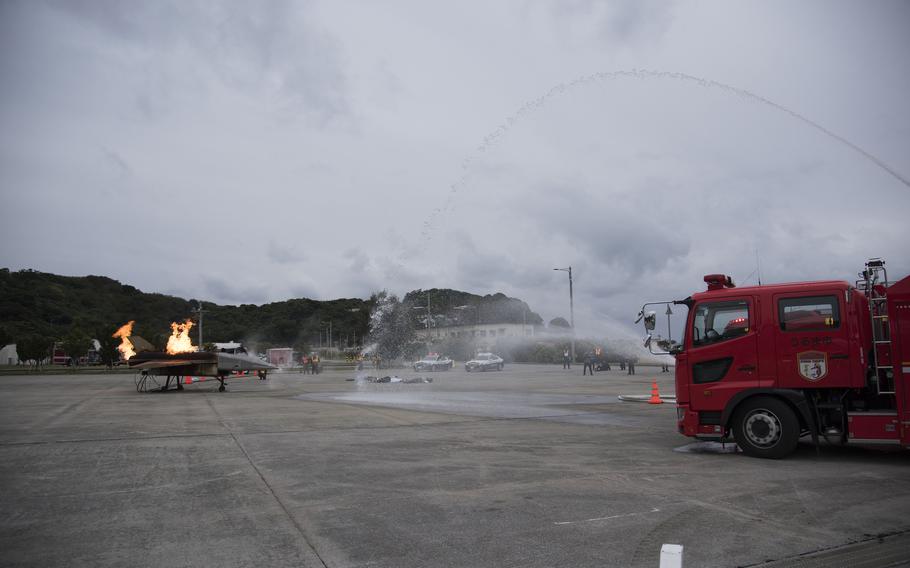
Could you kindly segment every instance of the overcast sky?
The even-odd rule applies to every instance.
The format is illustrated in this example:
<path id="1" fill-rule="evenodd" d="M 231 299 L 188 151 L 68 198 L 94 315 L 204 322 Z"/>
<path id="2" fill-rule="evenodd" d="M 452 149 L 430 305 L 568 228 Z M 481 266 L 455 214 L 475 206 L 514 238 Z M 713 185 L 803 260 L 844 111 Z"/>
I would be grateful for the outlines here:
<path id="1" fill-rule="evenodd" d="M 910 273 L 910 186 L 910 124 L 910 2 L 759 2 L 539 1 L 487 2 L 100 2 L 1 1 L 0 10 L 0 265 L 71 275 L 103 274 L 148 291 L 234 304 L 308 298 L 364 297 L 383 288 L 400 294 L 414 288 L 451 287 L 482 294 L 500 291 L 526 300 L 546 319 L 568 315 L 567 277 L 553 267 L 574 266 L 578 327 L 597 335 L 628 333 L 638 308 L 646 300 L 681 298 L 704 287 L 701 275 L 718 271 L 755 284 L 758 258 L 763 282 L 832 278 L 852 280 L 870 255 L 886 257 L 893 276 Z"/>

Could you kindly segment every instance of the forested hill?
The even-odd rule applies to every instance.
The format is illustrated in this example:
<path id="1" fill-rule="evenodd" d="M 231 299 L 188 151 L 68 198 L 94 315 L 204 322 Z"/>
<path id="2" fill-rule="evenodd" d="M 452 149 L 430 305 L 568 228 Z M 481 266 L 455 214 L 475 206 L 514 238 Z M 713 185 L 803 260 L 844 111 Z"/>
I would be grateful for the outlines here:
<path id="1" fill-rule="evenodd" d="M 109 335 L 127 321 L 135 320 L 133 334 L 141 336 L 162 348 L 170 331 L 170 323 L 195 318 L 196 300 L 143 292 L 134 287 L 103 276 L 68 277 L 30 270 L 13 271 L 3 268 L 0 272 L 0 344 L 15 342 L 27 336 L 61 339 L 74 332 L 101 339 Z M 259 347 L 278 346 L 313 347 L 325 341 L 331 324 L 333 344 L 346 345 L 360 344 L 368 332 L 370 312 L 375 299 L 350 298 L 325 301 L 294 299 L 262 305 L 220 305 L 203 301 L 205 342 L 242 341 L 255 344 Z M 542 320 L 524 302 L 498 294 L 482 296 L 446 289 L 429 290 L 435 325 L 465 323 L 504 322 L 539 324 Z M 407 305 L 425 306 L 427 290 L 407 293 L 402 302 Z M 413 310 L 416 317 L 422 310 Z"/>
<path id="2" fill-rule="evenodd" d="M 68 277 L 28 270 L 13 272 L 0 268 L 0 325 L 11 343 L 28 334 L 60 339 L 75 329 L 95 338 L 107 337 L 126 321 L 135 320 L 133 334 L 141 336 L 159 347 L 163 346 L 170 331 L 170 323 L 195 318 L 196 301 L 155 293 L 145 293 L 132 286 L 102 276 Z M 371 300 L 343 299 L 327 301 L 294 299 L 259 306 L 253 305 L 225 306 L 203 301 L 204 342 L 243 340 L 270 345 L 315 345 L 326 336 L 330 321 L 334 342 L 360 341 L 368 328 Z M 196 332 L 191 332 L 195 342 Z"/>
<path id="3" fill-rule="evenodd" d="M 432 289 L 428 290 L 417 290 L 407 293 L 402 300 L 404 304 L 417 307 L 428 306 L 428 298 L 434 325 L 445 325 L 499 323 L 511 323 L 533 325 L 543 324 L 542 318 L 529 307 L 525 302 L 515 298 L 511 298 L 501 293 L 482 296 L 452 289 Z M 424 317 L 424 312 L 419 314 L 420 319 Z"/>

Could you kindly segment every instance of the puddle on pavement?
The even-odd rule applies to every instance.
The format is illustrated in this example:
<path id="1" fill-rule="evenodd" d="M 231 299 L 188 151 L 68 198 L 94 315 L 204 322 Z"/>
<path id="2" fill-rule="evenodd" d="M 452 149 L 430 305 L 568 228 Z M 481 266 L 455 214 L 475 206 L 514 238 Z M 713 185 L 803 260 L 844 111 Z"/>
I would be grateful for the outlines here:
<path id="1" fill-rule="evenodd" d="M 649 422 L 642 418 L 601 410 L 591 411 L 592 407 L 601 407 L 619 403 L 614 396 L 493 392 L 448 392 L 423 390 L 401 382 L 390 384 L 358 384 L 358 391 L 349 392 L 316 393 L 299 395 L 293 398 L 302 400 L 371 405 L 407 409 L 416 411 L 495 418 L 533 418 L 580 424 L 643 427 Z"/>
<path id="2" fill-rule="evenodd" d="M 675 448 L 674 451 L 684 453 L 711 454 L 727 454 L 736 453 L 740 450 L 735 442 L 725 443 L 704 441 L 702 442 L 695 442 Z"/>

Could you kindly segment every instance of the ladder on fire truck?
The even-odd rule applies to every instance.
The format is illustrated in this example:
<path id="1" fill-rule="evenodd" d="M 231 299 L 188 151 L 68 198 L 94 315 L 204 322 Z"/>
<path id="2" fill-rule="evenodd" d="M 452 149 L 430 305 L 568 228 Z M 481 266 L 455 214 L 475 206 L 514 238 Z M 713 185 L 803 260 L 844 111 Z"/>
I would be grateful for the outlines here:
<path id="1" fill-rule="evenodd" d="M 890 328 L 887 311 L 887 301 L 886 290 L 888 283 L 884 260 L 877 258 L 872 258 L 866 264 L 866 269 L 860 274 L 864 279 L 857 282 L 857 287 L 863 291 L 868 300 L 872 329 L 872 362 L 874 369 L 872 380 L 876 389 L 879 394 L 895 394 L 892 358 Z"/>

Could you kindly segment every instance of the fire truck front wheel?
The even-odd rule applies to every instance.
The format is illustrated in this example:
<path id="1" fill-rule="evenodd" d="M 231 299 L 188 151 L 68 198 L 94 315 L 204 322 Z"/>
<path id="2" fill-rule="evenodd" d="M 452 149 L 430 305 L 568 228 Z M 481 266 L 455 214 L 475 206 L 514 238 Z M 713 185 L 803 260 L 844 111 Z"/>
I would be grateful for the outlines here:
<path id="1" fill-rule="evenodd" d="M 773 397 L 755 397 L 744 401 L 735 412 L 733 422 L 733 432 L 738 445 L 748 455 L 755 457 L 778 459 L 790 454 L 797 446 L 800 429 L 797 416 L 788 404 L 781 400 Z"/>

